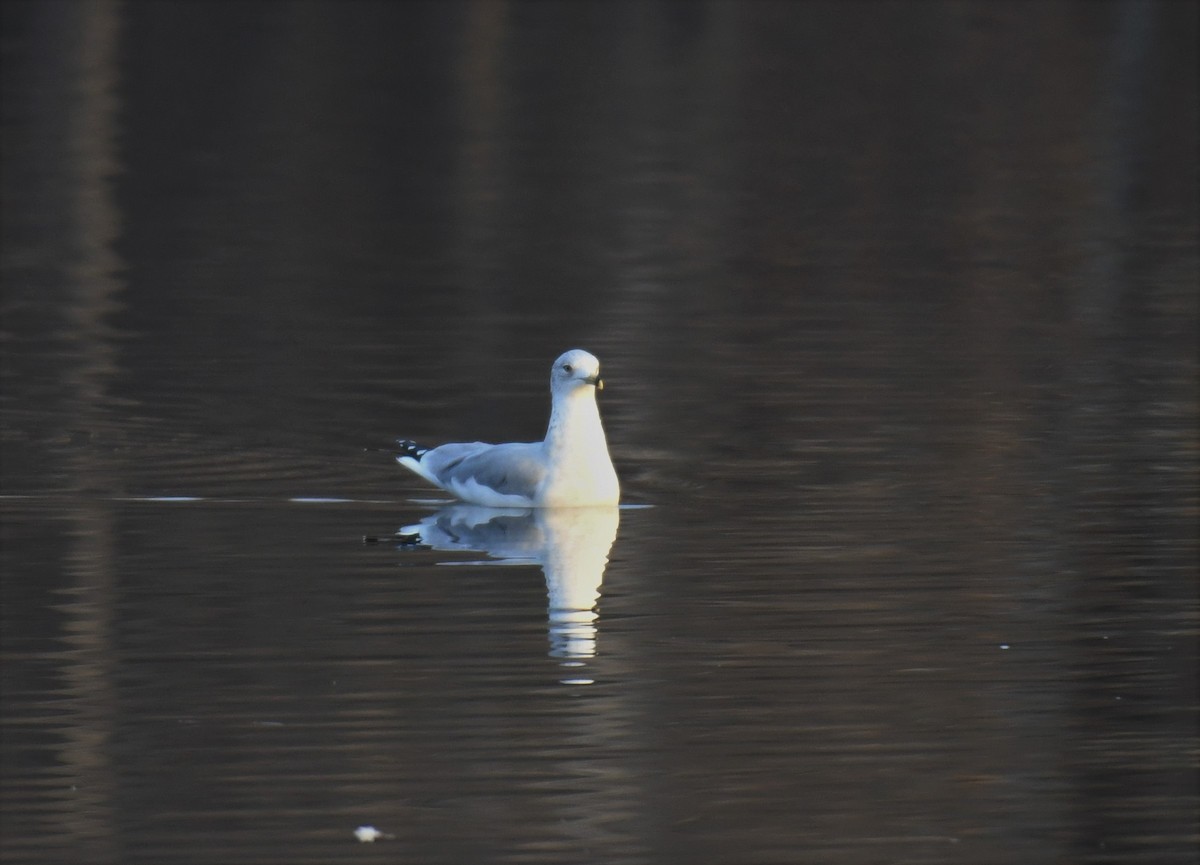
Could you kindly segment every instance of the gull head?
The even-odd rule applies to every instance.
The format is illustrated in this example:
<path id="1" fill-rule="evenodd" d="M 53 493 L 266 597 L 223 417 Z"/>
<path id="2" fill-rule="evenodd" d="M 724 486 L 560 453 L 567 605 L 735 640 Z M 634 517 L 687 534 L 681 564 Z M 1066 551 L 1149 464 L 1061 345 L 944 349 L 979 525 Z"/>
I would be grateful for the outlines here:
<path id="1" fill-rule="evenodd" d="M 595 356 L 581 349 L 574 349 L 564 353 L 554 361 L 551 372 L 551 392 L 556 395 L 573 393 L 582 388 L 593 387 L 598 390 L 603 389 L 603 383 L 599 376 L 600 364 Z"/>

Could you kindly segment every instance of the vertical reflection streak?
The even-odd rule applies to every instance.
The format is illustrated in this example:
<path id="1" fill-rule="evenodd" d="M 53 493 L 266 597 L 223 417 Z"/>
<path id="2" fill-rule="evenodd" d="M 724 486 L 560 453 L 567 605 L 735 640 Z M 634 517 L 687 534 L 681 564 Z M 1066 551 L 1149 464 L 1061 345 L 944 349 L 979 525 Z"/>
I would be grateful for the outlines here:
<path id="1" fill-rule="evenodd" d="M 117 171 L 118 56 L 121 6 L 119 0 L 93 0 L 79 7 L 79 52 L 68 122 L 67 158 L 74 168 L 74 192 L 67 202 L 76 245 L 66 276 L 69 283 L 68 336 L 75 343 L 77 362 L 69 395 L 72 432 L 79 441 L 104 428 L 107 392 L 116 367 L 112 328 L 107 324 L 123 285 L 117 275 L 121 264 L 113 247 L 121 226 L 111 180 Z M 64 641 L 70 649 L 63 670 L 64 687 L 74 716 L 65 728 L 61 759 L 73 780 L 70 804 L 57 829 L 74 849 L 87 850 L 91 862 L 117 862 L 121 851 L 114 833 L 114 768 L 110 752 L 117 700 L 114 690 L 113 601 L 116 573 L 115 525 L 111 504 L 87 494 L 115 491 L 116 473 L 96 448 L 86 447 L 73 450 L 72 474 L 76 493 L 67 566 L 73 581 L 71 595 L 62 606 L 68 617 Z"/>

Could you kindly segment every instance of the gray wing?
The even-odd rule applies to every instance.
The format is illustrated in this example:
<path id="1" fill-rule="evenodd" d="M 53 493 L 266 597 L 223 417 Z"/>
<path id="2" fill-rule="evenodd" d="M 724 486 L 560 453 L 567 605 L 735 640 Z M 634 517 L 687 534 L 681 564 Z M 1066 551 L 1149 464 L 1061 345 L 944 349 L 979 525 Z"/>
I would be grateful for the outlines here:
<path id="1" fill-rule="evenodd" d="M 473 480 L 503 495 L 517 495 L 532 499 L 546 472 L 542 457 L 544 446 L 540 443 L 512 443 L 495 445 L 477 442 L 447 444 L 429 451 L 420 462 L 441 485 L 468 483 Z"/>

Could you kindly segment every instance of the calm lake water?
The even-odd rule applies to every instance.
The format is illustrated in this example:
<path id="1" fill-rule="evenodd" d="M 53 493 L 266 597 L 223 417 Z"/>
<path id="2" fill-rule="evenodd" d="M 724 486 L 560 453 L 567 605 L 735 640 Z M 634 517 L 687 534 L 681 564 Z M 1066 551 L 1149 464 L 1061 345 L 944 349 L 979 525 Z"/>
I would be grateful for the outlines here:
<path id="1" fill-rule="evenodd" d="M 7 863 L 779 863 L 1148 863 L 1195 863 L 1197 828 L 1197 4 L 1187 3 L 715 3 L 4 2 L 1 499 L 2 859 Z M 535 440 L 545 431 L 549 362 L 576 345 L 604 361 L 602 412 L 625 495 L 621 510 L 483 513 L 459 508 L 391 462 L 391 440 Z"/>

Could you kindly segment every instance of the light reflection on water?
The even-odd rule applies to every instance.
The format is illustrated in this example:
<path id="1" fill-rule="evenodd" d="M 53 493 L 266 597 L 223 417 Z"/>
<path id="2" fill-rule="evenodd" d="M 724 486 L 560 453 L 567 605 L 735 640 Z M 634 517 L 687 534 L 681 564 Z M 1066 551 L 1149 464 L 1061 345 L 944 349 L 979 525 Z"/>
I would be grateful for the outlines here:
<path id="1" fill-rule="evenodd" d="M 574 661 L 596 655 L 596 610 L 608 556 L 616 537 L 620 518 L 618 507 L 541 509 L 499 509 L 460 504 L 451 505 L 413 525 L 403 527 L 397 532 L 405 545 L 415 544 L 441 551 L 482 551 L 496 559 L 491 564 L 532 563 L 540 565 L 546 577 L 551 656 Z"/>

